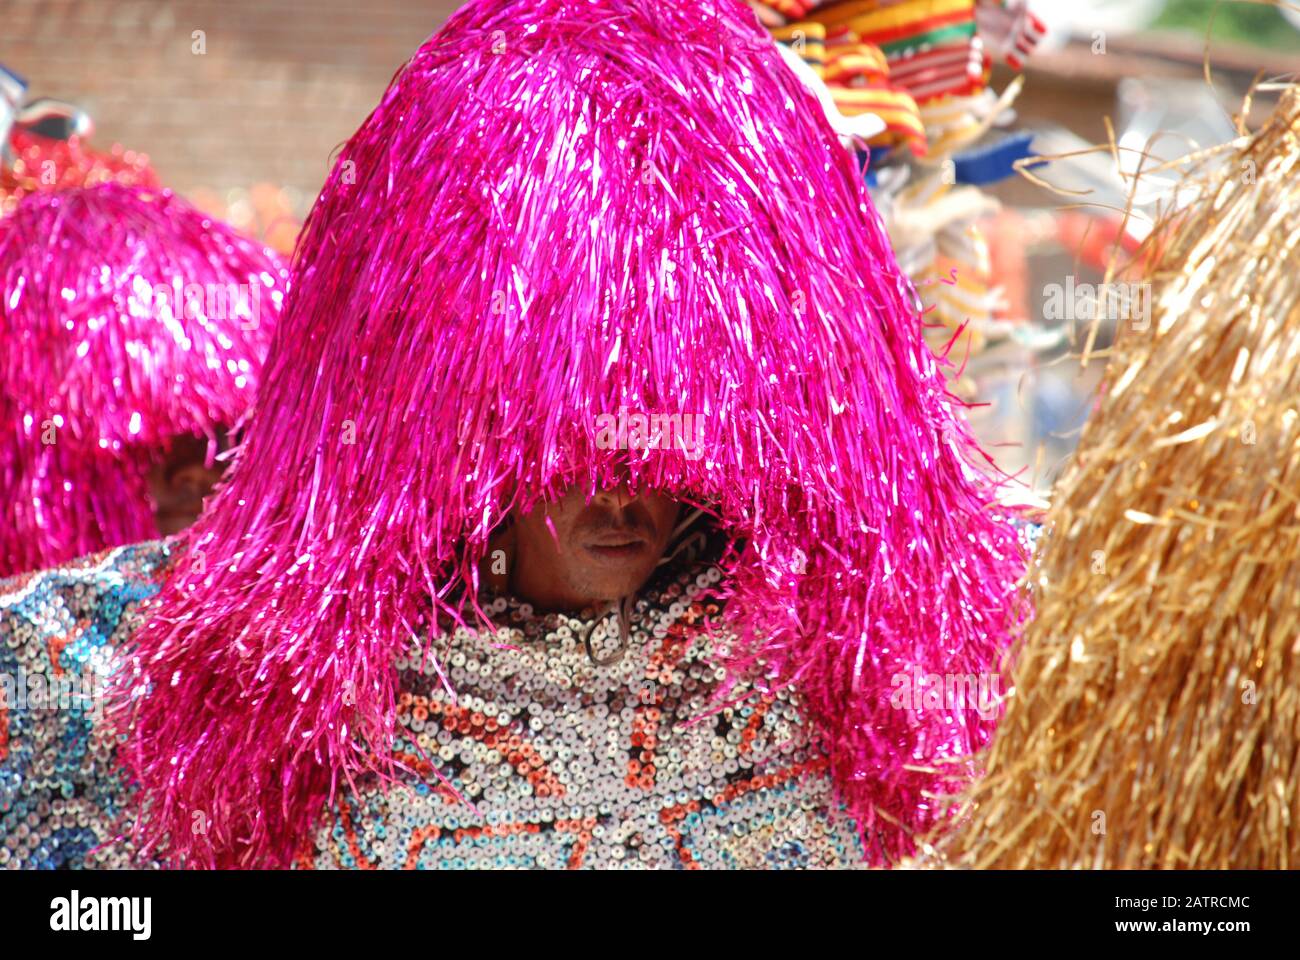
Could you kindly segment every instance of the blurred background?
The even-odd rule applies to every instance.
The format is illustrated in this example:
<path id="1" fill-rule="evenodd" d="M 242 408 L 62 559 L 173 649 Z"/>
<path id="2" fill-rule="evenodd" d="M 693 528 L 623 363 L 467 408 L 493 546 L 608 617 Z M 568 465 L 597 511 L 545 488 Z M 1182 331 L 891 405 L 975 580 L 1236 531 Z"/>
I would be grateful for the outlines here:
<path id="1" fill-rule="evenodd" d="M 377 101 L 395 70 L 458 4 L 433 0 L 72 0 L 0 0 L 0 63 L 18 79 L 10 84 L 11 100 L 54 97 L 82 108 L 94 124 L 85 141 L 103 151 L 115 146 L 147 155 L 164 186 L 287 251 L 338 150 Z M 1023 73 L 1023 89 L 997 123 L 1006 132 L 1031 132 L 1033 153 L 1053 157 L 1106 141 L 1108 117 L 1118 143 L 1138 149 L 1152 141 L 1162 161 L 1233 137 L 1243 98 L 1254 81 L 1279 82 L 1300 78 L 1300 12 L 1266 4 L 1201 0 L 1030 0 L 1045 32 L 1020 70 L 999 61 L 990 65 L 989 88 L 1003 91 Z M 1128 185 L 1108 154 L 1093 153 L 1033 168 L 1034 177 L 1082 195 L 1054 192 L 1017 174 L 983 187 L 1000 209 L 981 211 L 979 224 L 994 300 L 958 392 L 987 405 L 972 410 L 973 422 L 1002 467 L 1044 491 L 1073 446 L 1101 372 L 1099 363 L 1082 369 L 1077 359 L 1084 323 L 1049 315 L 1048 302 L 1063 283 L 1097 283 L 1113 247 L 1132 248 L 1142 237 L 1141 223 L 1120 227 Z M 1240 121 L 1251 127 L 1269 112 L 1277 95 L 1265 87 Z M 1113 319 L 1098 328 L 1096 346 L 1103 349 L 1113 335 Z M 1157 177 L 1142 202 L 1159 202 L 1162 186 Z"/>

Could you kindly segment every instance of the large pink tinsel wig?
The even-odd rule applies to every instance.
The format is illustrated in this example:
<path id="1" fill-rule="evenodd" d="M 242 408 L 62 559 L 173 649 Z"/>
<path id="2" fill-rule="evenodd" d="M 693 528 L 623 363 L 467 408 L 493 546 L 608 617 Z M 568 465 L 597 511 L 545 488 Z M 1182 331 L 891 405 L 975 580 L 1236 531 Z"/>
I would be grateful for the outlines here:
<path id="1" fill-rule="evenodd" d="M 475 0 L 416 52 L 340 156 L 306 224 L 250 436 L 229 483 L 186 538 L 204 563 L 180 562 L 120 677 L 114 712 L 129 738 L 121 758 L 142 787 L 139 847 L 191 866 L 286 865 L 335 791 L 362 773 L 394 778 L 395 656 L 452 609 L 503 516 L 572 485 L 614 485 L 622 467 L 641 486 L 708 504 L 744 548 L 730 569 L 734 670 L 765 658 L 773 683 L 795 681 L 830 750 L 841 797 L 857 816 L 875 862 L 889 862 L 938 817 L 929 795 L 949 791 L 971 771 L 964 759 L 988 740 L 994 720 L 971 711 L 894 709 L 890 679 L 904 672 L 975 674 L 994 670 L 1018 615 L 1011 598 L 1024 560 L 1013 527 L 993 503 L 995 488 L 972 464 L 981 458 L 921 337 L 921 320 L 855 167 L 811 98 L 739 0 Z M 621 410 L 704 414 L 705 456 L 603 448 L 593 424 Z"/>
<path id="2" fill-rule="evenodd" d="M 252 404 L 273 325 L 286 289 L 287 269 L 272 252 L 165 191 L 105 184 L 94 187 L 28 195 L 0 227 L 0 576 L 57 564 L 87 552 L 157 536 L 147 489 L 147 475 L 173 438 L 182 435 L 206 436 L 213 446 L 219 428 L 236 426 Z"/>

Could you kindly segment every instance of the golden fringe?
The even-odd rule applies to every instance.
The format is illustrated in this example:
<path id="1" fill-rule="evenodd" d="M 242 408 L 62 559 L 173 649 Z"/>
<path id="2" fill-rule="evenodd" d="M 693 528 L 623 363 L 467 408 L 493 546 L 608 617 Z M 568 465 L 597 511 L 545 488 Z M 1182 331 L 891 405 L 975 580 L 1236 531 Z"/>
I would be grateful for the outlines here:
<path id="1" fill-rule="evenodd" d="M 1300 865 L 1300 375 L 1300 90 L 1291 89 L 1261 133 L 1243 140 L 1217 172 L 1182 183 L 1205 190 L 1197 204 L 1152 232 L 1149 277 L 1155 292 L 1149 329 L 1125 329 L 1110 362 L 1103 391 L 1074 458 L 1054 493 L 1039 557 L 1028 579 L 1038 611 L 1023 638 L 1006 713 L 986 760 L 987 776 L 961 803 L 962 825 L 920 861 L 975 868 L 1292 868 Z"/>

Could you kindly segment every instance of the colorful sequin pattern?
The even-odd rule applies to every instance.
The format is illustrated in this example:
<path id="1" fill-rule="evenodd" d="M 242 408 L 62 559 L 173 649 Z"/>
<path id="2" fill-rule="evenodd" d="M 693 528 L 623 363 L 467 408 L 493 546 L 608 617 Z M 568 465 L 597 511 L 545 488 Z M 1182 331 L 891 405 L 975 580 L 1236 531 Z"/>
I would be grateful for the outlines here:
<path id="1" fill-rule="evenodd" d="M 396 661 L 401 680 L 399 756 L 412 772 L 408 781 L 385 790 L 365 783 L 330 810 L 295 865 L 302 868 L 861 868 L 864 857 L 855 824 L 833 804 L 826 757 L 802 723 L 794 695 L 743 682 L 729 689 L 725 710 L 713 699 L 722 675 L 714 640 L 700 626 L 717 609 L 709 595 L 722 576 L 716 566 L 703 565 L 661 581 L 625 612 L 626 640 L 616 617 L 537 616 L 526 604 L 497 597 L 490 608 L 501 629 L 495 636 L 456 629 L 433 643 L 454 694 L 416 650 Z M 0 671 L 32 706 L 10 696 L 0 718 L 0 867 L 113 867 L 126 865 L 128 853 L 110 841 L 130 800 L 92 707 L 70 703 L 36 710 L 29 679 L 37 674 L 91 684 L 111 666 L 110 650 L 139 625 L 138 603 L 157 592 L 171 558 L 164 542 L 113 550 L 59 570 L 0 583 Z"/>
<path id="2" fill-rule="evenodd" d="M 112 826 L 126 814 L 130 795 L 113 760 L 113 741 L 102 720 L 102 684 L 113 664 L 112 649 L 139 626 L 138 603 L 159 591 L 171 555 L 163 542 L 109 550 L 44 573 L 23 575 L 0 582 L 0 725 L 0 868 L 128 867 L 129 847 L 96 849 L 115 834 Z"/>

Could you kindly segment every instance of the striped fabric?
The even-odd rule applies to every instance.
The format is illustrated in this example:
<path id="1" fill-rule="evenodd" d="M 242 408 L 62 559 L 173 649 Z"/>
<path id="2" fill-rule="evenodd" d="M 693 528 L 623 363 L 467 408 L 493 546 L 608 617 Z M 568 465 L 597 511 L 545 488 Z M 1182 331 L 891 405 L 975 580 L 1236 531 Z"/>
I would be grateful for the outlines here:
<path id="1" fill-rule="evenodd" d="M 826 24 L 833 34 L 837 30 L 851 31 L 859 40 L 880 50 L 888 63 L 891 83 L 906 90 L 919 104 L 949 94 L 969 94 L 983 88 L 985 73 L 984 48 L 976 33 L 975 0 L 909 0 L 891 3 L 884 0 L 849 0 L 822 6 L 812 16 Z"/>
<path id="2" fill-rule="evenodd" d="M 908 145 L 918 157 L 929 153 L 927 109 L 956 102 L 965 113 L 968 128 L 977 123 L 965 109 L 986 103 L 978 98 L 988 87 L 993 57 L 1002 58 L 1017 70 L 1045 33 L 1042 22 L 1028 10 L 1027 0 L 750 0 L 765 14 L 762 18 L 778 41 L 791 45 L 826 81 L 838 109 L 848 117 L 874 110 L 886 124 L 885 132 L 871 141 L 872 146 Z"/>
<path id="3" fill-rule="evenodd" d="M 831 33 L 825 24 L 814 20 L 798 20 L 770 30 L 775 39 L 791 47 L 826 83 L 837 110 L 846 117 L 856 117 L 867 113 L 877 115 L 885 125 L 884 132 L 868 141 L 871 146 L 893 147 L 907 143 L 918 157 L 926 153 L 926 138 L 917 103 L 910 93 L 890 81 L 888 62 L 883 52 L 873 45 L 862 42 L 851 30 L 841 27 Z"/>

